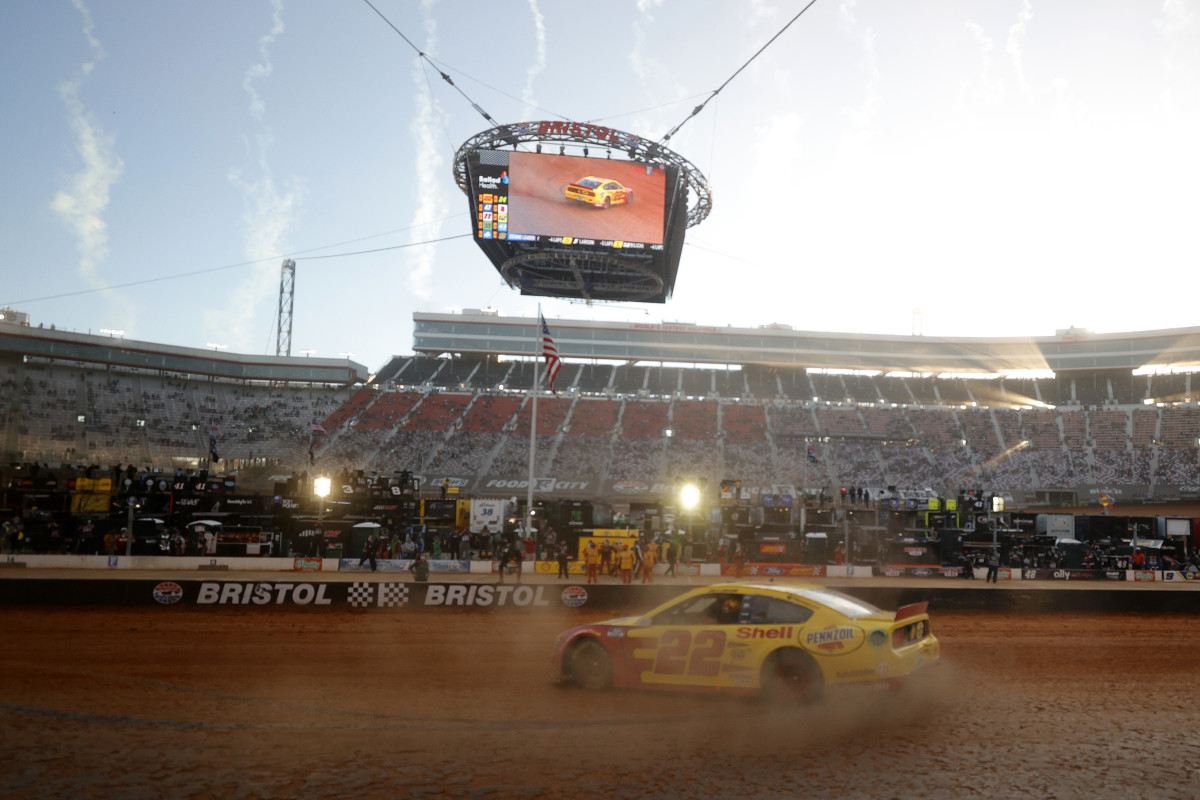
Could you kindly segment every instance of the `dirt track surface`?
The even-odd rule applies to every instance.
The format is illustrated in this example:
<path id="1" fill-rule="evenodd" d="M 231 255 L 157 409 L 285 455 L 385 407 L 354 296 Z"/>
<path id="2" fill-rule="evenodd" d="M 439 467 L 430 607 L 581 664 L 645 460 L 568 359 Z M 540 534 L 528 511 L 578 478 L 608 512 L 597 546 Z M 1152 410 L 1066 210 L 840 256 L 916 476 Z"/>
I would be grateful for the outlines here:
<path id="1" fill-rule="evenodd" d="M 899 692 L 839 689 L 811 708 L 771 710 L 756 702 L 630 692 L 589 693 L 548 684 L 548 653 L 558 631 L 597 614 L 447 610 L 427 613 L 164 609 L 9 608 L 0 615 L 0 735 L 5 755 L 0 795 L 7 798 L 373 798 L 408 797 L 456 798 L 1011 797 L 1016 798 L 1195 797 L 1200 780 L 1195 710 L 1200 693 L 1200 616 L 934 613 L 934 630 L 943 643 L 943 663 Z"/>

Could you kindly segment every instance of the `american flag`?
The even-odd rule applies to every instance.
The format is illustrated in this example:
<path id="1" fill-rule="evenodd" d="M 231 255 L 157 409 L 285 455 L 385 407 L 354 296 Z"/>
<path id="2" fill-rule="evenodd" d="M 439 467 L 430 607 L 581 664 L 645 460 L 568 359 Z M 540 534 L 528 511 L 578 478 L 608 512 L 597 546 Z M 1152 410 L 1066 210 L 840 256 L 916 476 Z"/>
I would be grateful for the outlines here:
<path id="1" fill-rule="evenodd" d="M 555 391 L 554 382 L 562 366 L 555 343 L 543 316 L 539 312 L 539 319 L 542 335 L 542 354 L 546 363 L 549 384 L 552 391 Z"/>

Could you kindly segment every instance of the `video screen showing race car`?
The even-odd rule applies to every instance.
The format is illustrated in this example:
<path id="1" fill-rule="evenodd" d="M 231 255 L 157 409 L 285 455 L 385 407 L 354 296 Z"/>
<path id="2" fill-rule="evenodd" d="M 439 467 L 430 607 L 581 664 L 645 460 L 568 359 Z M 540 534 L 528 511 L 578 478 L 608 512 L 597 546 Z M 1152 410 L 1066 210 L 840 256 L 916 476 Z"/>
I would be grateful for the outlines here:
<path id="1" fill-rule="evenodd" d="M 663 249 L 667 178 L 665 168 L 638 162 L 518 152 L 489 151 L 476 173 L 477 234 L 482 239 L 650 250 Z"/>

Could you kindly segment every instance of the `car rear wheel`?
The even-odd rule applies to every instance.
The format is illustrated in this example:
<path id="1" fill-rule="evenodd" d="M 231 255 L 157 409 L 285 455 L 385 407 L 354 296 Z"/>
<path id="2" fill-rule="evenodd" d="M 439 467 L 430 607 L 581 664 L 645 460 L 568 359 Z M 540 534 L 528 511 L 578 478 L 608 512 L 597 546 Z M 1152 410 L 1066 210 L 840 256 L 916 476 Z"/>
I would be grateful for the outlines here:
<path id="1" fill-rule="evenodd" d="M 607 209 L 611 207 L 611 198 L 609 197 L 605 197 L 603 205 L 604 208 Z"/>
<path id="2" fill-rule="evenodd" d="M 820 670 L 810 655 L 798 649 L 789 648 L 776 651 L 767 658 L 762 667 L 760 689 L 761 696 L 772 701 L 812 702 L 819 698 L 824 688 L 823 679 Z"/>
<path id="3" fill-rule="evenodd" d="M 595 639 L 587 638 L 581 640 L 571 648 L 569 657 L 570 673 L 575 683 L 582 688 L 592 690 L 604 689 L 612 685 L 613 671 L 611 658 L 602 644 Z"/>

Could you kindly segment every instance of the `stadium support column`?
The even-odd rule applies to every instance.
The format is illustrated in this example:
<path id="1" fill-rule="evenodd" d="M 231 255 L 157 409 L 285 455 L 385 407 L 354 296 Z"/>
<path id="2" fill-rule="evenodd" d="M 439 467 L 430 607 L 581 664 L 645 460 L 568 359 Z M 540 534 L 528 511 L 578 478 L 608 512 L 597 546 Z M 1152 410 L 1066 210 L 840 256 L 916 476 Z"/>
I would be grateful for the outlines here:
<path id="1" fill-rule="evenodd" d="M 295 262 L 291 259 L 286 259 L 282 262 L 277 317 L 277 356 L 290 356 L 291 352 L 295 270 Z"/>

